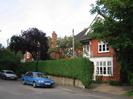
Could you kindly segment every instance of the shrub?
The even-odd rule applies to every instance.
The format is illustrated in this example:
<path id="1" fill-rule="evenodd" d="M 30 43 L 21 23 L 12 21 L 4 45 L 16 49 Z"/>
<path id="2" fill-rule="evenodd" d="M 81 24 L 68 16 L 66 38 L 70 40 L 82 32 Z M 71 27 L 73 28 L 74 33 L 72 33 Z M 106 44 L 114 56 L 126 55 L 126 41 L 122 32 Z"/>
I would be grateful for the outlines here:
<path id="1" fill-rule="evenodd" d="M 58 76 L 67 77 L 81 80 L 83 84 L 88 88 L 92 81 L 93 67 L 92 61 L 91 63 L 88 59 L 79 58 L 76 58 L 74 59 L 70 59 L 64 60 L 66 59 L 58 60 L 51 60 L 43 61 L 39 61 L 38 68 L 39 71 L 44 72 L 45 72 L 51 75 Z M 27 71 L 35 71 L 36 66 L 36 62 L 32 62 L 28 63 L 22 64 L 22 66 L 18 68 L 17 69 L 18 73 L 23 73 Z"/>
<path id="2" fill-rule="evenodd" d="M 132 98 L 133 94 L 133 90 L 126 92 L 125 95 L 130 97 L 131 96 Z"/>
<path id="3" fill-rule="evenodd" d="M 109 83 L 110 85 L 119 86 L 120 85 L 120 81 L 110 80 Z"/>
<path id="4" fill-rule="evenodd" d="M 133 85 L 133 73 L 129 72 L 128 75 L 128 81 L 130 85 Z"/>

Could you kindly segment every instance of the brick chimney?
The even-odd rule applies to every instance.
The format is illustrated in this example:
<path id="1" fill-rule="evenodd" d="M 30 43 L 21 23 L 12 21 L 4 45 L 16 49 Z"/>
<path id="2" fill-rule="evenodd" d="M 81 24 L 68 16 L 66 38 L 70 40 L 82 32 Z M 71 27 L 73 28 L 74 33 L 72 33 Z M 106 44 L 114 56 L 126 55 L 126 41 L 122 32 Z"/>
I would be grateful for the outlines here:
<path id="1" fill-rule="evenodd" d="M 53 31 L 51 41 L 51 48 L 55 48 L 57 45 L 57 33 L 56 35 L 55 31 Z"/>

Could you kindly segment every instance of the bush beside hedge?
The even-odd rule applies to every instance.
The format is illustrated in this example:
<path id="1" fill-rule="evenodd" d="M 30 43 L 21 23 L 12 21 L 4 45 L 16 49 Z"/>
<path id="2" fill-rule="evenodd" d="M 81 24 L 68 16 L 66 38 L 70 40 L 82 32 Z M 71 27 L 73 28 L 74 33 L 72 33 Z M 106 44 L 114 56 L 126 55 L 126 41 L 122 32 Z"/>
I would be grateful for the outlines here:
<path id="1" fill-rule="evenodd" d="M 45 72 L 51 75 L 58 76 L 67 77 L 81 80 L 83 84 L 88 88 L 92 81 L 93 67 L 92 61 L 91 63 L 88 59 L 79 58 L 75 58 L 75 59 L 59 60 L 51 60 L 43 61 L 39 61 L 38 66 L 38 70 L 42 72 Z M 35 71 L 36 66 L 36 62 L 32 62 L 30 63 L 26 63 L 22 64 L 19 68 L 16 68 L 17 71 L 15 72 L 22 73 L 23 73 L 27 71 Z"/>
<path id="2" fill-rule="evenodd" d="M 128 75 L 128 80 L 130 81 L 128 81 L 130 85 L 132 85 L 133 87 L 133 73 L 129 72 Z"/>
<path id="3" fill-rule="evenodd" d="M 120 86 L 120 84 L 121 86 L 120 81 L 111 80 L 110 79 L 109 84 L 115 86 Z"/>

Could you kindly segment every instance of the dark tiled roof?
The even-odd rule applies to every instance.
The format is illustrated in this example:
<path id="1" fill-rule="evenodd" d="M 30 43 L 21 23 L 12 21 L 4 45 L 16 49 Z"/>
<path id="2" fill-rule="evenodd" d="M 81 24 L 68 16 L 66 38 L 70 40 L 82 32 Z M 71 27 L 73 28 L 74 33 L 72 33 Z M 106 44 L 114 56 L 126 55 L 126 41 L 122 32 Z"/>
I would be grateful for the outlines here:
<path id="1" fill-rule="evenodd" d="M 85 38 L 86 37 L 85 33 L 87 32 L 88 28 L 85 28 L 85 29 L 76 35 L 75 38 L 81 40 Z"/>
<path id="2" fill-rule="evenodd" d="M 76 35 L 75 38 L 81 41 L 81 42 L 88 41 L 89 41 L 89 38 L 87 34 L 86 36 L 86 32 L 87 32 L 89 28 L 85 28 L 85 29 Z"/>

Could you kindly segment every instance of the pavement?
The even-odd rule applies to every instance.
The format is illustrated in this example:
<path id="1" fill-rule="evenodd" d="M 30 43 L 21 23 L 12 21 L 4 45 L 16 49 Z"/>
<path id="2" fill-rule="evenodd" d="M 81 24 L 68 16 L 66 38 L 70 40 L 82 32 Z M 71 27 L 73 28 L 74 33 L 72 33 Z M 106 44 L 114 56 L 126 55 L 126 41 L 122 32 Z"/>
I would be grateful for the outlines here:
<path id="1" fill-rule="evenodd" d="M 122 95 L 131 90 L 133 90 L 133 86 L 113 86 L 106 83 L 102 83 L 104 84 L 93 84 L 91 89 L 89 89 L 95 92 L 100 92 L 113 94 L 118 95 Z"/>
<path id="2" fill-rule="evenodd" d="M 133 85 L 132 87 L 130 86 L 112 86 L 108 84 L 94 84 L 96 85 L 92 85 L 94 86 L 88 89 L 85 89 L 79 88 L 68 86 L 62 86 L 62 88 L 66 91 L 70 93 L 76 93 L 72 91 L 75 90 L 80 93 L 87 93 L 91 95 L 97 96 L 97 94 L 99 98 L 108 99 L 116 99 L 114 98 L 119 99 L 133 99 L 133 97 L 129 97 L 124 95 L 127 91 L 129 91 L 133 89 Z M 104 96 L 106 97 L 103 97 Z"/>

